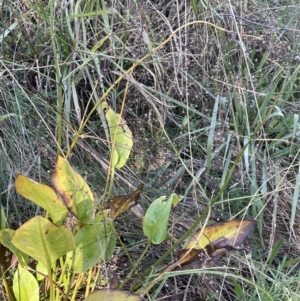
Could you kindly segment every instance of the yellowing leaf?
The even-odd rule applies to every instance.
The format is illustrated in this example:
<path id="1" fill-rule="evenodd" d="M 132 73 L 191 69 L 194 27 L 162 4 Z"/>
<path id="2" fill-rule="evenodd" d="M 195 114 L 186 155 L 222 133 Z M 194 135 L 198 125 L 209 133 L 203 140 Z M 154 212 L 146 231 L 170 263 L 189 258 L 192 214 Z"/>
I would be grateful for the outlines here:
<path id="1" fill-rule="evenodd" d="M 20 174 L 19 174 L 15 181 L 15 185 L 17 192 L 25 198 L 33 202 L 39 206 L 43 208 L 49 212 L 54 223 L 60 226 L 68 213 L 66 206 L 62 202 L 60 198 L 52 188 L 48 186 L 41 183 L 35 181 Z"/>
<path id="2" fill-rule="evenodd" d="M 178 255 L 176 264 L 181 265 L 185 265 L 189 263 L 189 267 L 195 267 L 200 268 L 204 261 L 199 260 L 199 257 L 205 258 L 209 260 L 212 260 L 226 256 L 229 251 L 234 250 L 239 250 L 243 249 L 241 246 L 243 242 L 248 236 L 257 222 L 253 220 L 234 220 L 224 223 L 210 225 L 199 231 L 194 235 L 188 244 L 185 249 L 181 250 Z"/>
<path id="3" fill-rule="evenodd" d="M 73 236 L 70 230 L 63 226 L 58 227 L 48 220 L 40 216 L 36 216 L 28 221 L 15 231 L 11 241 L 13 245 L 26 254 L 41 262 L 47 267 L 47 263 L 52 264 L 59 258 L 75 248 L 75 244 Z"/>
<path id="4" fill-rule="evenodd" d="M 88 223 L 92 218 L 93 213 L 94 209 L 94 198 L 92 192 L 90 188 L 85 181 L 69 164 L 67 160 L 60 156 L 58 156 L 56 162 L 55 170 L 52 176 L 51 180 L 52 184 L 55 188 L 56 192 L 60 195 L 65 205 L 70 212 L 76 217 L 84 223 Z"/>
<path id="5" fill-rule="evenodd" d="M 194 235 L 187 245 L 185 249 L 202 249 L 209 245 L 215 241 L 221 238 L 225 238 L 233 245 L 231 246 L 241 245 L 244 239 L 249 235 L 251 231 L 254 227 L 257 221 L 251 220 L 232 220 L 232 221 L 210 225 L 199 231 Z"/>
<path id="6" fill-rule="evenodd" d="M 141 301 L 142 299 L 139 295 L 133 294 L 129 292 L 124 290 L 110 289 L 101 289 L 103 290 L 96 291 L 92 293 L 87 297 L 83 300 L 86 301 Z"/>
<path id="7" fill-rule="evenodd" d="M 105 113 L 106 119 L 109 127 L 110 133 L 110 137 L 112 148 L 112 156 L 111 154 L 112 166 L 115 168 L 122 168 L 126 163 L 131 151 L 133 144 L 133 138 L 132 133 L 126 123 L 124 119 L 111 108 L 110 108 L 106 102 L 101 103 L 102 109 Z"/>

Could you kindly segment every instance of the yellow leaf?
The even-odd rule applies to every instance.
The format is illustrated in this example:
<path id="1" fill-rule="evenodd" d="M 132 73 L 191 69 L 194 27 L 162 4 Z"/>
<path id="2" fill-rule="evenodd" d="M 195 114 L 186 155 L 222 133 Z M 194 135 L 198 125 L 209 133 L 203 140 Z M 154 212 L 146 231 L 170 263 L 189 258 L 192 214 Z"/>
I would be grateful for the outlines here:
<path id="1" fill-rule="evenodd" d="M 254 227 L 257 221 L 251 220 L 232 220 L 232 221 L 210 225 L 199 231 L 193 236 L 187 245 L 185 249 L 203 249 L 215 241 L 221 238 L 226 238 L 233 246 L 242 244 L 243 240 L 249 235 L 251 231 Z"/>
<path id="2" fill-rule="evenodd" d="M 73 169 L 65 158 L 58 156 L 56 162 L 55 170 L 52 176 L 51 182 L 54 187 L 56 191 L 61 197 L 64 203 L 67 208 L 73 215 L 79 219 L 84 222 L 88 222 L 91 218 L 93 213 L 94 199 L 93 194 L 90 188 L 82 177 Z"/>
<path id="3" fill-rule="evenodd" d="M 54 190 L 50 187 L 41 183 L 35 181 L 20 174 L 19 174 L 15 181 L 15 186 L 18 193 L 27 199 L 33 202 L 43 208 L 49 212 L 54 223 L 58 225 L 61 225 L 64 219 L 68 213 L 68 210 Z"/>
<path id="4" fill-rule="evenodd" d="M 103 290 L 96 291 L 92 293 L 86 298 L 85 297 L 84 301 L 141 301 L 142 299 L 139 295 L 133 294 L 129 292 L 124 290 L 112 289 L 101 289 Z"/>

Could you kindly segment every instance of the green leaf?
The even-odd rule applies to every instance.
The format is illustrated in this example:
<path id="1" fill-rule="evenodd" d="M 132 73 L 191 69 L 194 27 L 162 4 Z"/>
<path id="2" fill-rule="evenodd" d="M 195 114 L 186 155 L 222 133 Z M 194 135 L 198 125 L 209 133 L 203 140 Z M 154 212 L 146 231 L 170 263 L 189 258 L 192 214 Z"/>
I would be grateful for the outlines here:
<path id="1" fill-rule="evenodd" d="M 165 201 L 166 197 L 164 196 L 157 199 L 151 204 L 146 213 L 143 222 L 143 229 L 144 233 L 149 239 L 153 244 L 158 244 L 163 242 L 166 236 L 167 232 L 167 228 L 171 207 L 174 200 L 179 197 L 175 194 L 172 194 L 167 201 Z"/>
<path id="2" fill-rule="evenodd" d="M 109 261 L 111 258 L 115 250 L 117 240 L 115 235 L 113 234 L 115 233 L 111 233 L 104 256 L 104 258 L 103 258 L 105 262 L 109 262 Z"/>
<path id="3" fill-rule="evenodd" d="M 78 199 L 75 204 L 76 204 L 76 208 L 78 219 L 84 224 L 90 224 L 92 220 L 94 212 L 95 205 L 94 200 L 88 199 Z"/>
<path id="4" fill-rule="evenodd" d="M 237 279 L 233 278 L 233 281 L 235 292 L 236 297 L 240 300 L 244 300 L 246 299 L 243 289 L 236 280 Z"/>
<path id="5" fill-rule="evenodd" d="M 13 284 L 13 289 L 15 296 L 18 301 L 38 301 L 39 299 L 39 288 L 37 280 L 35 279 L 33 275 L 19 264 L 17 269 L 14 275 Z"/>
<path id="6" fill-rule="evenodd" d="M 51 181 L 57 192 L 61 197 L 65 205 L 70 212 L 81 221 L 84 223 L 90 223 L 92 219 L 94 208 L 94 198 L 92 192 L 90 188 L 85 181 L 69 164 L 67 160 L 60 156 L 57 157 L 55 170 L 52 176 Z"/>
<path id="7" fill-rule="evenodd" d="M 62 202 L 60 198 L 52 188 L 46 185 L 37 182 L 20 174 L 19 174 L 15 181 L 15 185 L 17 192 L 25 198 L 33 202 L 39 206 L 43 208 L 49 212 L 53 221 L 57 225 L 61 225 L 63 221 L 68 213 L 66 206 Z"/>
<path id="8" fill-rule="evenodd" d="M 4 229 L 0 231 L 0 241 L 2 245 L 9 249 L 12 253 L 16 255 L 18 259 L 18 262 L 23 265 L 27 265 L 29 261 L 29 257 L 19 249 L 13 245 L 11 241 L 15 231 L 10 229 Z"/>
<path id="9" fill-rule="evenodd" d="M 283 240 L 281 239 L 279 240 L 278 240 L 276 244 L 273 246 L 270 257 L 269 256 L 268 264 L 271 264 L 278 254 L 279 251 L 283 244 Z"/>
<path id="10" fill-rule="evenodd" d="M 77 247 L 74 251 L 67 253 L 67 259 L 69 266 L 71 266 L 76 273 L 80 272 L 84 272 L 92 267 L 101 259 L 107 258 L 111 256 L 111 249 L 115 244 L 111 237 L 113 235 L 111 230 L 111 226 L 105 214 L 99 214 L 95 218 L 94 223 L 90 225 L 85 225 L 77 232 L 75 236 L 75 240 Z"/>
<path id="11" fill-rule="evenodd" d="M 193 10 L 196 15 L 197 15 L 198 11 L 198 4 L 196 0 L 191 0 L 190 3 L 191 1 L 191 5 Z"/>
<path id="12" fill-rule="evenodd" d="M 53 264 L 57 259 L 75 248 L 75 244 L 73 236 L 69 229 L 63 226 L 59 227 L 48 220 L 40 216 L 36 216 L 28 221 L 18 229 L 15 232 L 12 238 L 12 243 L 18 248 L 22 250 L 22 251 L 48 267 L 48 264 Z"/>
<path id="13" fill-rule="evenodd" d="M 176 207 L 179 202 L 185 198 L 181 195 L 180 196 L 176 195 L 173 197 L 173 199 L 172 203 L 173 207 Z"/>
<path id="14" fill-rule="evenodd" d="M 130 292 L 124 290 L 110 289 L 101 289 L 103 290 L 96 291 L 92 293 L 87 297 L 83 300 L 86 301 L 113 301 L 142 301 L 141 296 L 135 294 L 131 294 Z"/>
<path id="15" fill-rule="evenodd" d="M 119 169 L 123 167 L 126 163 L 129 157 L 133 144 L 133 139 L 131 131 L 127 125 L 125 120 L 111 108 L 110 108 L 106 102 L 102 102 L 102 109 L 105 113 L 110 132 L 110 137 L 112 148 L 112 166 Z"/>
<path id="16" fill-rule="evenodd" d="M 38 281 L 40 281 L 44 279 L 45 277 L 42 275 L 43 274 L 46 275 L 48 275 L 48 270 L 46 266 L 40 262 L 38 262 L 36 266 L 36 272 L 37 270 L 36 276 Z M 41 273 L 43 273 L 41 275 L 40 273 Z M 37 272 L 41 272 L 39 273 Z"/>
<path id="17" fill-rule="evenodd" d="M 6 224 L 6 216 L 1 203 L 0 204 L 0 230 L 5 229 L 7 227 Z"/>

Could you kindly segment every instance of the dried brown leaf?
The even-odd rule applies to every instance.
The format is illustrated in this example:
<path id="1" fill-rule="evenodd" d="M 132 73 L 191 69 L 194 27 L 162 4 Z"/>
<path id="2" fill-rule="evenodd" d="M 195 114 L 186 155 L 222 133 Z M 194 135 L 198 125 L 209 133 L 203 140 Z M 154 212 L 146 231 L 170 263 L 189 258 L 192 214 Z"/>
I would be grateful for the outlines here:
<path id="1" fill-rule="evenodd" d="M 119 215 L 137 204 L 137 201 L 140 195 L 143 191 L 143 186 L 141 186 L 135 191 L 131 194 L 127 195 L 123 195 L 115 196 L 112 200 L 108 201 L 108 203 L 105 207 L 105 209 L 111 209 L 111 215 L 112 219 L 114 219 Z"/>

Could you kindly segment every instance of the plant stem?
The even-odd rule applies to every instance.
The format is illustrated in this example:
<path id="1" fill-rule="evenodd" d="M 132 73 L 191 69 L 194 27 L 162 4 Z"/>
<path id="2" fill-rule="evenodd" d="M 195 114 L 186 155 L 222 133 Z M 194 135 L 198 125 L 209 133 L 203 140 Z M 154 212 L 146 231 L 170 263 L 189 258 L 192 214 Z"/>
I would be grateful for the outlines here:
<path id="1" fill-rule="evenodd" d="M 56 18 L 55 13 L 55 1 L 51 0 L 49 4 L 50 10 L 50 16 L 48 21 L 50 24 L 50 26 L 51 44 L 53 52 L 53 58 L 55 67 L 57 95 L 57 120 L 56 124 L 57 128 L 57 154 L 61 154 L 62 132 L 62 121 L 63 97 L 62 76 L 59 64 L 59 52 L 57 51 L 56 42 L 56 33 L 55 22 Z"/>

